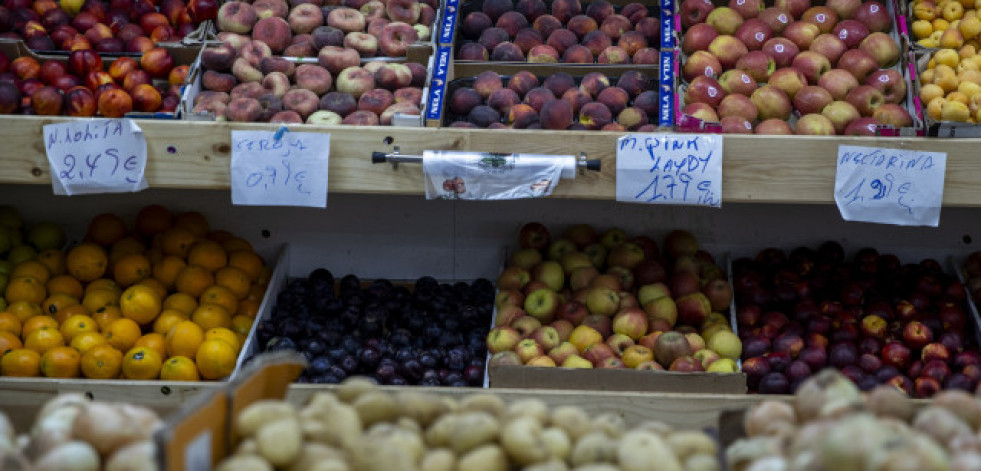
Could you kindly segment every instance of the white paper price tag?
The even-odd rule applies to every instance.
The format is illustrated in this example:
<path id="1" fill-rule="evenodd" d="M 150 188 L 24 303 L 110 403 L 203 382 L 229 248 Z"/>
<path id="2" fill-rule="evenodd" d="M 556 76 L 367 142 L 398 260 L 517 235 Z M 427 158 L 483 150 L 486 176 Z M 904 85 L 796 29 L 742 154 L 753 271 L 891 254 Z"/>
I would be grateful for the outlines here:
<path id="1" fill-rule="evenodd" d="M 323 133 L 255 131 L 232 131 L 231 186 L 233 204 L 238 205 L 326 207 L 330 135 Z"/>
<path id="2" fill-rule="evenodd" d="M 937 226 L 939 221 L 946 165 L 946 153 L 840 145 L 838 151 L 834 199 L 844 220 L 911 226 Z"/>
<path id="3" fill-rule="evenodd" d="M 94 119 L 47 125 L 42 126 L 45 149 L 51 170 L 53 193 L 59 195 L 135 192 L 148 188 L 144 175 L 147 157 L 146 140 L 140 127 L 130 119 Z"/>
<path id="4" fill-rule="evenodd" d="M 690 205 L 721 207 L 721 196 L 723 137 L 719 135 L 697 134 L 668 134 L 638 134 L 621 137 L 617 143 L 616 200 L 623 202 Z"/>

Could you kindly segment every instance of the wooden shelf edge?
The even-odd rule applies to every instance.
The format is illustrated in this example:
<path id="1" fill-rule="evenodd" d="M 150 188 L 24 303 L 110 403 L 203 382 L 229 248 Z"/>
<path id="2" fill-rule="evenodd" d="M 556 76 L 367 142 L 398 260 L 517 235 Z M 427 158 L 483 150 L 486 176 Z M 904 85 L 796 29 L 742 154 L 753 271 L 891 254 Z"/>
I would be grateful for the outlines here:
<path id="1" fill-rule="evenodd" d="M 397 145 L 403 154 L 418 154 L 425 150 L 462 150 L 577 155 L 584 151 L 589 158 L 601 158 L 603 170 L 578 176 L 574 181 L 562 181 L 556 188 L 553 198 L 612 200 L 615 196 L 615 142 L 623 133 L 555 131 L 506 131 L 446 128 L 340 127 L 293 125 L 291 131 L 331 133 L 330 191 L 338 193 L 424 195 L 423 177 L 420 165 L 400 165 L 397 170 L 386 164 L 371 164 L 370 157 L 372 151 L 390 151 Z M 980 206 L 981 198 L 981 159 L 977 158 L 978 139 L 959 139 L 728 135 L 724 137 L 723 203 L 777 203 L 832 204 L 837 149 L 840 144 L 948 152 L 944 206 Z M 138 120 L 148 142 L 147 180 L 152 188 L 229 189 L 230 130 L 278 129 L 272 124 L 153 120 Z M 51 184 L 49 169 L 41 137 L 42 125 L 73 119 L 17 116 L 0 118 L 0 138 L 5 144 L 0 156 L 0 184 Z"/>

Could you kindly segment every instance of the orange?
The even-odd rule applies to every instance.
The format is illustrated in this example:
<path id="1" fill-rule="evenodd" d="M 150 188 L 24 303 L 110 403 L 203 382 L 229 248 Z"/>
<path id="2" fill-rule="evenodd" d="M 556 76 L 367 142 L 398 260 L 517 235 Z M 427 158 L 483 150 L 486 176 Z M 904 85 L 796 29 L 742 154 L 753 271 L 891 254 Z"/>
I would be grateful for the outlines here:
<path id="1" fill-rule="evenodd" d="M 25 301 L 20 301 L 16 302 L 12 302 L 7 308 L 7 311 L 17 316 L 21 323 L 34 316 L 42 315 L 42 311 L 39 303 L 33 303 Z"/>
<path id="2" fill-rule="evenodd" d="M 33 350 L 41 354 L 52 348 L 64 346 L 65 344 L 64 338 L 60 332 L 53 328 L 43 327 L 29 333 L 24 341 L 24 347 L 28 349 Z"/>
<path id="3" fill-rule="evenodd" d="M 76 279 L 69 275 L 57 275 L 48 280 L 46 284 L 46 288 L 49 295 L 60 294 L 64 294 L 79 299 L 83 298 L 84 292 L 82 284 Z"/>
<path id="4" fill-rule="evenodd" d="M 101 278 L 87 284 L 85 287 L 84 294 L 87 294 L 91 291 L 99 289 L 115 292 L 117 296 L 122 292 L 122 288 L 113 280 L 109 278 Z"/>
<path id="5" fill-rule="evenodd" d="M 108 258 L 105 250 L 99 245 L 92 243 L 83 243 L 76 246 L 70 250 L 66 259 L 66 266 L 70 274 L 80 281 L 87 282 L 95 280 L 103 276 L 106 271 L 108 263 Z"/>
<path id="6" fill-rule="evenodd" d="M 31 318 L 24 322 L 22 326 L 22 330 L 21 334 L 24 339 L 34 331 L 43 328 L 48 328 L 57 330 L 59 327 L 59 323 L 52 316 L 40 315 Z"/>
<path id="7" fill-rule="evenodd" d="M 80 367 L 81 355 L 75 348 L 64 346 L 49 349 L 43 353 L 41 360 L 41 370 L 43 375 L 47 377 L 62 378 L 71 378 L 78 377 L 80 372 Z"/>
<path id="8" fill-rule="evenodd" d="M 6 332 L 18 337 L 21 335 L 22 323 L 18 317 L 14 314 L 9 312 L 0 312 L 0 332 Z"/>
<path id="9" fill-rule="evenodd" d="M 61 324 L 69 318 L 76 315 L 89 316 L 89 311 L 83 306 L 78 303 L 66 306 L 58 310 L 54 316 L 56 320 Z"/>
<path id="10" fill-rule="evenodd" d="M 250 281 L 255 281 L 258 277 L 264 265 L 264 260 L 255 253 L 251 251 L 234 251 L 229 254 L 228 266 L 239 269 L 246 274 Z"/>
<path id="11" fill-rule="evenodd" d="M 114 262 L 113 271 L 114 278 L 120 286 L 127 287 L 132 285 L 150 276 L 151 276 L 151 267 L 149 259 L 141 254 L 126 254 Z"/>
<path id="12" fill-rule="evenodd" d="M 222 243 L 235 237 L 231 232 L 224 230 L 216 230 L 209 232 L 206 236 L 207 240 L 212 240 L 219 243 Z"/>
<path id="13" fill-rule="evenodd" d="M 109 344 L 113 347 L 121 351 L 126 351 L 133 347 L 135 343 L 142 335 L 139 325 L 131 319 L 121 318 L 109 323 L 103 332 Z"/>
<path id="14" fill-rule="evenodd" d="M 213 272 L 225 266 L 228 260 L 227 254 L 224 248 L 216 242 L 205 239 L 197 242 L 192 245 L 187 255 L 187 260 L 189 264 L 193 264 L 200 265 Z"/>
<path id="15" fill-rule="evenodd" d="M 126 224 L 120 217 L 114 214 L 104 213 L 96 216 L 90 221 L 85 239 L 107 247 L 111 245 L 125 236 L 127 231 Z"/>
<path id="16" fill-rule="evenodd" d="M 196 298 L 200 296 L 206 288 L 214 284 L 214 279 L 210 270 L 200 265 L 191 264 L 181 269 L 175 281 L 175 288 L 179 291 L 190 295 Z"/>
<path id="17" fill-rule="evenodd" d="M 6 353 L 0 359 L 0 375 L 4 376 L 19 377 L 35 377 L 40 375 L 40 371 L 41 355 L 32 350 L 26 349 L 17 349 Z"/>
<path id="18" fill-rule="evenodd" d="M 10 279 L 7 285 L 4 296 L 7 302 L 11 303 L 19 301 L 26 301 L 39 304 L 46 298 L 46 289 L 43 283 L 36 278 L 28 277 L 18 277 Z"/>
<path id="19" fill-rule="evenodd" d="M 172 288 L 179 273 L 187 264 L 182 258 L 174 255 L 167 255 L 162 258 L 160 262 L 156 263 L 153 267 L 152 272 L 154 279 L 159 281 L 168 288 Z"/>
<path id="20" fill-rule="evenodd" d="M 9 275 L 10 279 L 17 278 L 34 278 L 44 285 L 50 279 L 51 273 L 45 265 L 36 260 L 28 260 L 19 263 L 12 269 Z"/>
<path id="21" fill-rule="evenodd" d="M 131 236 L 127 236 L 114 243 L 110 249 L 108 257 L 111 264 L 115 264 L 118 260 L 127 255 L 134 254 L 143 254 L 147 249 L 144 243 L 136 237 Z"/>
<path id="22" fill-rule="evenodd" d="M 215 281 L 216 285 L 222 286 L 228 289 L 235 295 L 237 299 L 242 299 L 247 295 L 251 284 L 251 280 L 247 274 L 240 269 L 231 266 L 227 266 L 222 268 L 215 273 Z"/>
<path id="23" fill-rule="evenodd" d="M 174 220 L 174 227 L 182 228 L 188 231 L 198 238 L 203 238 L 207 236 L 210 230 L 209 224 L 206 218 L 201 213 L 194 211 L 189 211 L 178 214 Z"/>
<path id="24" fill-rule="evenodd" d="M 98 333 L 98 326 L 95 320 L 88 316 L 82 315 L 77 315 L 69 318 L 61 324 L 59 331 L 64 337 L 66 342 L 70 343 L 76 336 L 85 333 Z"/>
<path id="25" fill-rule="evenodd" d="M 167 381 L 200 381 L 200 376 L 193 359 L 183 356 L 174 356 L 165 361 L 161 368 L 160 379 Z"/>
<path id="26" fill-rule="evenodd" d="M 255 283 L 263 287 L 267 286 L 271 279 L 272 273 L 272 267 L 264 266 L 260 271 L 260 273 Z"/>
<path id="27" fill-rule="evenodd" d="M 237 315 L 255 319 L 254 318 L 257 316 L 260 305 L 260 302 L 253 299 L 244 299 L 239 302 L 238 310 L 236 312 Z"/>
<path id="28" fill-rule="evenodd" d="M 160 247 L 164 255 L 176 256 L 182 258 L 186 257 L 191 247 L 196 242 L 196 236 L 187 229 L 179 227 L 173 227 L 161 233 L 159 239 L 160 243 Z"/>
<path id="29" fill-rule="evenodd" d="M 205 341 L 214 339 L 218 339 L 226 341 L 234 348 L 236 353 L 240 352 L 241 345 L 235 332 L 227 328 L 213 328 L 205 331 Z"/>
<path id="30" fill-rule="evenodd" d="M 151 333 L 141 336 L 134 345 L 134 347 L 146 347 L 155 350 L 162 358 L 166 358 L 166 350 L 165 339 L 163 335 L 156 333 Z"/>
<path id="31" fill-rule="evenodd" d="M 0 331 L 0 357 L 12 350 L 15 350 L 23 348 L 23 344 L 17 336 L 5 331 Z"/>
<path id="32" fill-rule="evenodd" d="M 164 255 L 163 251 L 159 247 L 154 247 L 147 251 L 146 254 L 147 257 L 150 261 L 152 266 L 158 263 L 163 259 Z"/>
<path id="33" fill-rule="evenodd" d="M 250 288 L 249 292 L 245 299 L 261 303 L 265 295 L 266 287 L 265 285 L 256 284 L 254 283 Z"/>
<path id="34" fill-rule="evenodd" d="M 60 311 L 70 306 L 79 304 L 79 300 L 71 296 L 63 294 L 53 294 L 46 299 L 41 303 L 42 311 L 47 315 L 57 317 Z"/>
<path id="35" fill-rule="evenodd" d="M 237 334 L 248 335 L 249 331 L 250 331 L 254 321 L 254 319 L 246 316 L 239 315 L 233 317 L 231 321 L 231 330 Z"/>
<path id="36" fill-rule="evenodd" d="M 153 325 L 153 332 L 165 335 L 170 329 L 172 327 L 181 321 L 188 320 L 188 316 L 182 312 L 171 309 L 164 309 L 156 319 Z"/>
<path id="37" fill-rule="evenodd" d="M 234 293 L 228 288 L 218 285 L 212 285 L 205 290 L 201 295 L 199 299 L 199 304 L 216 304 L 225 308 L 229 313 L 233 313 L 237 311 L 238 303 L 238 299 Z"/>
<path id="38" fill-rule="evenodd" d="M 107 306 L 119 306 L 119 293 L 105 289 L 97 289 L 86 293 L 82 300 L 82 305 L 90 312 L 96 312 Z"/>
<path id="39" fill-rule="evenodd" d="M 146 347 L 135 347 L 126 352 L 123 358 L 122 365 L 123 376 L 128 379 L 139 380 L 151 380 L 156 379 L 159 375 L 162 364 L 162 360 L 160 355 L 156 350 Z"/>
<path id="40" fill-rule="evenodd" d="M 91 317 L 94 319 L 99 327 L 100 331 L 104 331 L 111 322 L 122 317 L 119 308 L 116 306 L 106 306 L 93 313 Z"/>
<path id="41" fill-rule="evenodd" d="M 195 356 L 195 361 L 201 376 L 206 379 L 215 380 L 223 378 L 229 375 L 234 371 L 237 355 L 232 345 L 225 341 L 220 339 L 212 339 L 204 341 L 199 348 Z"/>
<path id="42" fill-rule="evenodd" d="M 145 285 L 139 284 L 127 288 L 120 297 L 120 309 L 123 317 L 131 319 L 142 325 L 152 322 L 161 311 L 162 307 L 160 297 L 154 289 Z"/>
<path id="43" fill-rule="evenodd" d="M 223 307 L 216 304 L 202 304 L 191 314 L 191 320 L 199 325 L 206 330 L 218 327 L 230 327 L 231 323 L 231 314 Z"/>
<path id="44" fill-rule="evenodd" d="M 37 261 L 45 266 L 50 274 L 54 276 L 63 275 L 66 273 L 67 269 L 65 265 L 65 255 L 63 251 L 59 249 L 48 249 L 39 253 L 36 259 Z"/>
<path id="45" fill-rule="evenodd" d="M 178 292 L 170 295 L 163 301 L 163 309 L 172 309 L 183 313 L 189 317 L 197 307 L 198 304 L 195 298 L 185 293 Z"/>
<path id="46" fill-rule="evenodd" d="M 123 356 L 120 351 L 108 345 L 96 345 L 83 354 L 81 360 L 81 371 L 84 377 L 92 379 L 113 379 L 118 377 L 120 373 Z"/>
<path id="47" fill-rule="evenodd" d="M 140 285 L 145 286 L 153 290 L 157 294 L 158 298 L 162 300 L 166 297 L 168 292 L 166 287 L 162 283 L 157 280 L 153 278 L 147 278 L 138 283 Z"/>
<path id="48" fill-rule="evenodd" d="M 108 345 L 108 342 L 104 335 L 98 332 L 86 332 L 76 336 L 71 340 L 70 345 L 84 355 L 89 349 L 99 345 Z"/>
<path id="49" fill-rule="evenodd" d="M 225 251 L 230 253 L 237 251 L 254 251 L 253 246 L 247 240 L 237 237 L 232 237 L 221 244 Z"/>
<path id="50" fill-rule="evenodd" d="M 167 333 L 165 337 L 166 351 L 169 356 L 182 356 L 193 357 L 201 344 L 204 340 L 204 330 L 192 321 L 181 321 L 174 325 Z"/>
<path id="51" fill-rule="evenodd" d="M 149 237 L 162 232 L 171 227 L 173 223 L 173 215 L 169 210 L 162 206 L 157 204 L 154 204 L 143 207 L 136 216 L 136 230 L 141 236 Z"/>

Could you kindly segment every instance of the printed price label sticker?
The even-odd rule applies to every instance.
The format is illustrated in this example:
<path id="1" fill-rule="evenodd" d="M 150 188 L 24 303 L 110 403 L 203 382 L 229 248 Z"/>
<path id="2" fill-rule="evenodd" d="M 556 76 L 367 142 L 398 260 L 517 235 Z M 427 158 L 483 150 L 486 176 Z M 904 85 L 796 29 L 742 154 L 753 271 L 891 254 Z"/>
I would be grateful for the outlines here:
<path id="1" fill-rule="evenodd" d="M 844 220 L 911 226 L 937 226 L 939 221 L 946 165 L 946 153 L 840 145 L 838 149 L 834 199 Z"/>
<path id="2" fill-rule="evenodd" d="M 323 133 L 254 131 L 232 131 L 231 185 L 232 189 L 232 203 L 238 205 L 326 207 L 330 135 Z"/>
<path id="3" fill-rule="evenodd" d="M 670 134 L 635 134 L 619 138 L 617 145 L 616 201 L 640 203 L 692 205 L 721 207 L 722 153 L 723 136 L 717 135 Z"/>
<path id="4" fill-rule="evenodd" d="M 53 193 L 57 195 L 74 195 L 104 193 L 136 192 L 148 187 L 144 174 L 147 157 L 146 140 L 140 127 L 130 119 L 94 119 L 47 125 L 42 126 L 46 154 L 51 168 Z"/>

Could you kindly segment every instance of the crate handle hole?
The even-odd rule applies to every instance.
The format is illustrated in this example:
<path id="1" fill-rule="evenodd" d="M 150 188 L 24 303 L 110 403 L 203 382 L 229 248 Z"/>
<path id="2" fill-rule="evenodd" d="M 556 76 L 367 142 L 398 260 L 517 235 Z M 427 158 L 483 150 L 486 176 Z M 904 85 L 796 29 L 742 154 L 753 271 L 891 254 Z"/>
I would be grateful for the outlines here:
<path id="1" fill-rule="evenodd" d="M 973 239 L 972 238 L 970 235 L 965 234 L 962 238 L 964 244 L 971 244 Z"/>
<path id="2" fill-rule="evenodd" d="M 390 136 L 386 136 L 383 140 L 383 143 L 387 145 L 390 145 L 394 143 L 394 138 Z"/>

